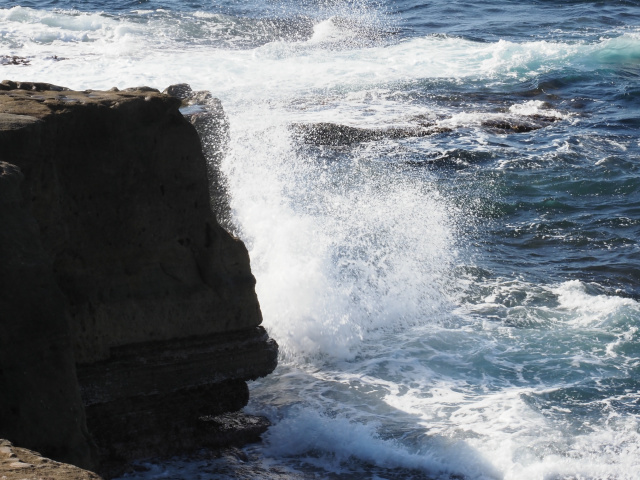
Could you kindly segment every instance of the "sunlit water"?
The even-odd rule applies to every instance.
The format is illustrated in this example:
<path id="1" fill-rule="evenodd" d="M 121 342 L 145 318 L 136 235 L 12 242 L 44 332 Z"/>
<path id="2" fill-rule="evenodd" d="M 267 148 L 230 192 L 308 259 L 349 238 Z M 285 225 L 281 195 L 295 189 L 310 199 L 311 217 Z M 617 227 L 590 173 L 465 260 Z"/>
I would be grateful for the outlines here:
<path id="1" fill-rule="evenodd" d="M 29 66 L 0 65 L 2 78 L 48 82 L 78 89 L 147 85 L 161 89 L 181 81 L 220 97 L 231 123 L 231 148 L 221 168 L 230 195 L 234 232 L 248 244 L 266 328 L 281 346 L 280 365 L 273 375 L 252 384 L 249 412 L 268 416 L 273 424 L 261 443 L 245 448 L 257 472 L 276 468 L 295 478 L 369 478 L 570 479 L 633 479 L 640 470 L 640 91 L 640 3 L 636 1 L 600 2 L 506 2 L 328 1 L 154 2 L 78 2 L 52 0 L 4 3 L 0 9 L 0 54 L 27 57 Z M 336 147 L 307 145 L 295 133 L 291 124 L 329 122 L 368 128 L 404 127 L 427 123 L 439 129 L 431 136 L 378 140 Z M 224 478 L 221 462 L 176 461 L 148 465 L 151 470 L 127 478 Z M 549 125 L 531 132 L 511 133 L 494 125 L 526 123 L 545 117 Z"/>

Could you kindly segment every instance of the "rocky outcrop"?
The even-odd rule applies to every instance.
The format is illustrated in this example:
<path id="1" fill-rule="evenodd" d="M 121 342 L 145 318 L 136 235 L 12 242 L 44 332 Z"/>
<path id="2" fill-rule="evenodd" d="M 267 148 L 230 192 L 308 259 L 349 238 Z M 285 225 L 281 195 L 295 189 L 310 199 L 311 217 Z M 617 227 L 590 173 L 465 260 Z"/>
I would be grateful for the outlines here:
<path id="1" fill-rule="evenodd" d="M 102 480 L 101 477 L 94 473 L 75 466 L 58 462 L 42 456 L 37 452 L 15 446 L 9 441 L 0 439 L 0 479 L 5 480 Z"/>
<path id="2" fill-rule="evenodd" d="M 201 420 L 242 408 L 248 400 L 246 381 L 270 373 L 276 366 L 277 346 L 260 326 L 261 316 L 246 248 L 222 228 L 212 212 L 207 177 L 207 166 L 196 129 L 180 113 L 181 100 L 148 88 L 77 92 L 47 84 L 6 82 L 0 83 L 0 159 L 13 176 L 23 175 L 19 201 L 14 178 L 11 215 L 30 220 L 30 231 L 23 234 L 41 245 L 40 260 L 43 293 L 60 298 L 56 307 L 46 308 L 48 316 L 28 313 L 38 301 L 25 295 L 15 298 L 10 316 L 2 315 L 2 329 L 12 324 L 31 330 L 56 331 L 45 335 L 60 352 L 59 370 L 75 376 L 68 352 L 73 351 L 86 420 L 103 464 L 115 467 L 139 455 L 152 455 L 182 436 L 187 437 L 170 452 L 216 443 L 214 425 Z M 36 281 L 17 268 L 2 279 L 9 292 L 27 292 Z M 37 394 L 37 400 L 53 408 L 67 408 L 66 401 Z M 8 377 L 3 342 L 1 382 L 15 384 L 20 379 Z M 76 436 L 85 431 L 81 411 L 76 418 Z M 47 383 L 36 373 L 21 379 Z M 33 344 L 33 352 L 45 352 L 47 345 Z M 22 243 L 6 230 L 6 242 Z M 47 446 L 38 446 L 40 452 L 54 457 Z M 9 403 L 0 401 L 0 413 L 6 413 Z M 61 390 L 72 393 L 73 387 L 65 385 Z M 34 318 L 27 328 L 24 317 Z M 36 448 L 27 441 L 20 446 Z"/>
<path id="3" fill-rule="evenodd" d="M 328 122 L 291 124 L 290 129 L 305 144 L 339 147 L 358 143 L 376 141 L 387 139 L 399 139 L 423 137 L 443 133 L 449 133 L 454 131 L 454 125 L 448 124 L 445 118 L 438 122 L 426 122 L 416 118 L 412 125 L 406 126 L 377 128 L 373 127 L 357 127 Z M 543 128 L 557 121 L 558 117 L 552 115 L 548 116 L 538 114 L 521 116 L 493 114 L 478 122 L 478 126 L 498 134 L 525 133 Z"/>
<path id="4" fill-rule="evenodd" d="M 294 134 L 300 138 L 303 142 L 315 145 L 344 146 L 364 142 L 375 141 L 385 139 L 396 139 L 429 136 L 438 133 L 451 131 L 450 129 L 439 127 L 434 124 L 427 124 L 405 127 L 372 128 L 356 127 L 351 126 L 325 122 L 309 124 L 295 124 L 291 125 Z"/>
<path id="5" fill-rule="evenodd" d="M 30 65 L 30 60 L 24 57 L 5 55 L 0 55 L 0 65 Z"/>

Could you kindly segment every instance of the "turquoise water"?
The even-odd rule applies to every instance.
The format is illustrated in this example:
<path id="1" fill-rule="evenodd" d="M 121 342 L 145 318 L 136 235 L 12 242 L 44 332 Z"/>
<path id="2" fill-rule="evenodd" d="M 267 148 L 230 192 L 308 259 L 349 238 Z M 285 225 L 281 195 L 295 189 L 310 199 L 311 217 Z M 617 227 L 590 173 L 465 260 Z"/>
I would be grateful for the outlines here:
<path id="1" fill-rule="evenodd" d="M 0 54 L 28 57 L 29 66 L 0 65 L 3 78 L 45 81 L 81 89 L 147 85 L 162 89 L 173 83 L 188 82 L 196 89 L 208 89 L 222 101 L 231 123 L 231 149 L 221 168 L 231 196 L 234 232 L 248 244 L 266 328 L 281 346 L 280 365 L 274 374 L 251 385 L 250 412 L 268 416 L 274 423 L 261 444 L 247 447 L 242 469 L 226 460 L 158 462 L 133 478 L 303 478 L 634 479 L 640 467 L 640 75 L 640 3 L 635 1 L 589 2 L 329 1 L 153 2 L 52 2 L 9 2 L 0 9 Z M 379 129 L 432 126 L 433 135 L 375 140 L 338 146 L 309 144 L 290 125 L 318 122 Z"/>

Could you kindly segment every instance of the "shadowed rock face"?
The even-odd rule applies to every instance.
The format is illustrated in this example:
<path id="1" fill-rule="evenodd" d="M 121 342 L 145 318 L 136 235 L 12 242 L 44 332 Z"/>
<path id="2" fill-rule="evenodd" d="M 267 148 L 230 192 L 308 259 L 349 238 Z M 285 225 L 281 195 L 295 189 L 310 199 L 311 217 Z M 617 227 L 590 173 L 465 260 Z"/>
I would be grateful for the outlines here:
<path id="1" fill-rule="evenodd" d="M 229 196 L 226 184 L 220 173 L 220 166 L 228 148 L 229 134 L 229 125 L 221 103 L 217 98 L 213 97 L 209 91 L 193 91 L 188 84 L 176 84 L 168 87 L 163 93 L 180 99 L 182 106 L 181 112 L 192 124 L 200 136 L 208 167 L 208 176 L 212 207 L 219 223 L 230 232 L 233 228 L 229 206 Z"/>
<path id="2" fill-rule="evenodd" d="M 178 111 L 179 101 L 150 90 L 141 89 L 119 92 L 34 91 L 14 89 L 0 96 L 0 107 L 4 113 L 0 124 L 2 141 L 1 159 L 19 167 L 25 176 L 23 192 L 40 226 L 43 243 L 53 259 L 54 276 L 69 301 L 73 332 L 76 339 L 76 362 L 84 364 L 109 358 L 109 348 L 132 343 L 192 336 L 255 327 L 262 322 L 246 247 L 219 226 L 210 208 L 206 166 L 197 133 Z"/>
<path id="3" fill-rule="evenodd" d="M 13 174 L 25 176 L 18 193 L 15 181 L 11 190 L 22 195 L 14 215 L 32 218 L 26 237 L 35 237 L 42 247 L 42 274 L 58 292 L 58 305 L 49 309 L 54 319 L 34 316 L 33 329 L 47 331 L 55 322 L 61 333 L 55 347 L 68 353 L 72 344 L 89 430 L 96 440 L 102 459 L 115 464 L 132 459 L 132 443 L 144 445 L 134 455 L 152 455 L 170 430 L 193 433 L 182 446 L 188 449 L 215 442 L 207 428 L 193 426 L 195 419 L 240 409 L 248 400 L 245 381 L 270 373 L 276 366 L 277 346 L 260 326 L 261 316 L 246 248 L 218 224 L 211 208 L 206 164 L 198 134 L 179 111 L 180 100 L 145 87 L 125 90 L 77 92 L 48 84 L 0 82 L 0 159 Z M 24 315 L 19 304 L 32 301 L 22 296 L 11 314 L 0 319 L 2 328 L 12 323 L 23 326 Z M 33 280 L 17 270 L 10 272 L 27 290 Z M 118 434 L 128 440 L 112 445 Z M 3 279 L 8 285 L 15 281 L 10 275 Z M 171 415 L 179 404 L 181 415 Z"/>
<path id="4" fill-rule="evenodd" d="M 86 467 L 91 467 L 93 463 L 80 393 L 77 383 L 75 366 L 64 296 L 55 283 L 50 260 L 40 240 L 37 222 L 24 206 L 20 189 L 23 176 L 15 165 L 0 162 L 0 437 L 7 437 L 20 444 L 28 445 L 63 460 Z"/>

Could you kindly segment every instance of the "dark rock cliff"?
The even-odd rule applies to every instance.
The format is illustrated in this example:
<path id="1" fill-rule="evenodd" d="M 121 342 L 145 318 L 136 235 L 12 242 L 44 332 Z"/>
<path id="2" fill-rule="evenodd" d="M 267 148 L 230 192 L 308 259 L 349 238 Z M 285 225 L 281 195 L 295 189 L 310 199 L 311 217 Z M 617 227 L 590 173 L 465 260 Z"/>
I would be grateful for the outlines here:
<path id="1" fill-rule="evenodd" d="M 88 447 L 82 409 L 78 401 L 78 384 L 89 431 L 97 446 L 98 457 L 107 470 L 134 458 L 232 441 L 214 416 L 242 408 L 248 400 L 246 381 L 270 373 L 276 366 L 277 346 L 260 326 L 261 316 L 246 248 L 219 225 L 212 213 L 205 160 L 196 129 L 179 113 L 180 100 L 147 88 L 102 92 L 76 92 L 45 84 L 4 82 L 0 83 L 0 183 L 1 328 L 11 333 L 0 341 L 0 387 L 12 397 L 0 396 L 0 436 L 56 458 L 87 466 Z M 74 434 L 45 434 L 43 441 L 30 442 L 17 437 L 18 427 L 6 419 L 15 414 L 15 404 L 21 405 L 20 418 L 51 417 L 45 410 L 61 408 L 69 414 L 60 419 Z M 246 430 L 257 434 L 264 425 L 251 419 Z M 12 390 L 23 381 L 25 390 Z M 23 363 L 31 369 L 19 372 Z"/>
<path id="2" fill-rule="evenodd" d="M 89 439 L 78 385 L 64 296 L 55 283 L 50 260 L 40 240 L 37 222 L 23 204 L 20 188 L 23 176 L 15 165 L 0 162 L 0 436 L 8 437 L 17 444 L 28 445 L 34 449 L 45 450 L 51 455 L 85 467 L 93 467 Z"/>

